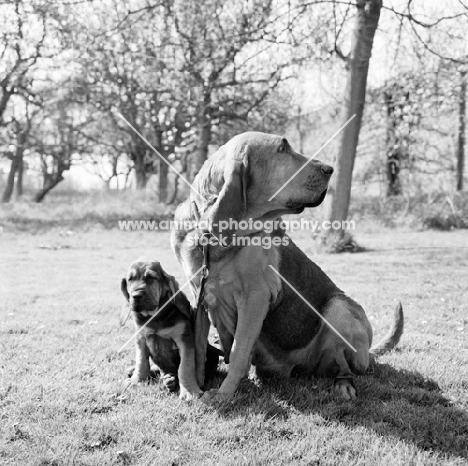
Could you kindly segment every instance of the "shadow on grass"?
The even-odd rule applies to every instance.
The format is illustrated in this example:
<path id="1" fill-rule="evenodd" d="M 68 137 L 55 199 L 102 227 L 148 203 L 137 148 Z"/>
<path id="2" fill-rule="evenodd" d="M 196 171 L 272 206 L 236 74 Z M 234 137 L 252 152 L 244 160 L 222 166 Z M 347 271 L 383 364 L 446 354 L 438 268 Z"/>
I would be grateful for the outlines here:
<path id="1" fill-rule="evenodd" d="M 271 379 L 257 383 L 247 380 L 242 383 L 239 392 L 233 403 L 223 403 L 218 408 L 221 415 L 227 417 L 234 417 L 248 413 L 263 415 L 266 420 L 273 418 L 287 419 L 293 414 L 299 412 L 318 416 L 331 423 L 342 423 L 351 428 L 359 426 L 371 429 L 383 437 L 392 437 L 414 445 L 419 449 L 436 452 L 453 457 L 468 458 L 468 413 L 454 406 L 450 400 L 443 396 L 440 388 L 436 382 L 416 372 L 393 368 L 387 364 L 378 364 L 375 368 L 375 372 L 357 379 L 358 399 L 352 403 L 337 399 L 331 389 L 332 383 L 331 379 Z"/>

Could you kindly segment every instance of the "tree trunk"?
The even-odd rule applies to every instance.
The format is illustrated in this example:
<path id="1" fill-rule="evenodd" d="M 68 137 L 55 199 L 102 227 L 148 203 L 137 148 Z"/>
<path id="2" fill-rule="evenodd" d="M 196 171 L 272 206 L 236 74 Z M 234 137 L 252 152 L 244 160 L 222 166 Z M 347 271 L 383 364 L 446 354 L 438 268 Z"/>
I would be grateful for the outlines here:
<path id="1" fill-rule="evenodd" d="M 387 178 L 387 198 L 398 196 L 402 194 L 402 189 L 399 174 L 400 173 L 401 155 L 399 149 L 394 149 L 396 150 L 392 150 L 390 154 L 387 154 L 387 164 L 386 168 Z"/>
<path id="2" fill-rule="evenodd" d="M 175 151 L 175 147 L 169 143 L 165 144 L 163 142 L 163 132 L 158 124 L 154 129 L 155 135 L 155 147 L 160 155 L 157 157 L 158 163 L 158 199 L 159 203 L 167 204 L 167 200 L 168 192 L 167 194 L 168 182 L 168 173 L 169 167 L 167 158 L 170 153 Z"/>
<path id="3" fill-rule="evenodd" d="M 3 123 L 3 116 L 6 111 L 8 103 L 11 97 L 14 93 L 14 86 L 7 88 L 7 85 L 2 85 L 4 86 L 1 86 L 2 93 L 2 97 L 0 100 L 0 123 Z"/>
<path id="4" fill-rule="evenodd" d="M 461 73 L 461 83 L 459 99 L 459 126 L 458 131 L 457 154 L 457 191 L 462 191 L 464 188 L 464 176 L 465 154 L 466 130 L 466 99 L 467 83 L 466 76 L 467 72 L 463 70 Z"/>
<path id="5" fill-rule="evenodd" d="M 375 33 L 378 25 L 382 4 L 382 0 L 357 0 L 357 17 L 353 33 L 352 46 L 349 61 L 349 71 L 345 94 L 345 109 L 344 120 L 346 121 L 355 115 L 353 119 L 344 129 L 341 134 L 340 147 L 337 157 L 334 177 L 326 200 L 325 219 L 331 222 L 337 220 L 342 221 L 347 219 L 350 199 L 352 176 L 362 119 L 366 93 L 368 71 Z M 344 230 L 324 230 L 323 242 L 328 242 L 328 236 L 332 241 L 343 236 Z"/>
<path id="6" fill-rule="evenodd" d="M 173 204 L 177 199 L 179 182 L 179 178 L 177 175 L 174 179 L 174 187 L 173 192 L 170 198 L 170 199 L 167 200 L 167 204 Z"/>
<path id="7" fill-rule="evenodd" d="M 24 153 L 22 149 L 18 155 L 17 154 L 18 159 L 19 157 L 17 170 L 16 189 L 16 197 L 19 198 L 23 195 L 23 187 L 24 165 Z"/>
<path id="8" fill-rule="evenodd" d="M 18 169 L 18 158 L 14 155 L 11 161 L 10 170 L 7 178 L 7 182 L 3 194 L 2 199 L 2 203 L 6 203 L 10 202 L 13 193 L 15 181 L 15 176 Z"/>
<path id="9" fill-rule="evenodd" d="M 123 189 L 126 189 L 131 187 L 131 180 L 130 176 L 132 172 L 131 167 L 129 167 L 126 174 L 125 175 L 125 179 L 123 185 Z"/>
<path id="10" fill-rule="evenodd" d="M 193 160 L 191 168 L 190 179 L 193 180 L 198 173 L 208 157 L 208 148 L 211 138 L 211 123 L 210 112 L 211 96 L 209 92 L 204 92 L 203 101 L 200 108 L 197 124 L 197 141 L 196 158 Z"/>
<path id="11" fill-rule="evenodd" d="M 160 159 L 159 162 L 159 171 L 158 175 L 159 179 L 159 203 L 167 203 L 167 197 L 168 177 L 168 173 L 169 167 L 164 161 Z M 164 157 L 165 160 L 167 160 L 164 154 L 161 153 Z"/>
<path id="12" fill-rule="evenodd" d="M 58 175 L 58 176 L 52 179 L 45 183 L 43 189 L 37 193 L 34 199 L 36 203 L 40 203 L 44 200 L 45 196 L 63 180 L 63 176 L 62 175 Z"/>
<path id="13" fill-rule="evenodd" d="M 16 194 L 18 198 L 23 195 L 23 182 L 24 160 L 24 153 L 27 136 L 28 131 L 23 131 L 18 134 L 15 154 L 12 159 L 6 186 L 2 198 L 2 203 L 8 203 L 11 199 L 15 186 L 15 176 L 16 178 Z"/>
<path id="14" fill-rule="evenodd" d="M 147 180 L 146 168 L 145 163 L 145 151 L 138 151 L 134 153 L 133 160 L 134 164 L 136 187 L 137 190 L 142 190 L 146 188 Z"/>
<path id="15" fill-rule="evenodd" d="M 209 143 L 211 139 L 211 124 L 210 119 L 205 115 L 202 120 L 198 126 L 198 136 L 197 153 L 197 157 L 195 163 L 193 167 L 193 174 L 192 179 L 194 179 L 207 159 L 208 157 L 208 149 Z"/>
<path id="16" fill-rule="evenodd" d="M 387 109 L 387 138 L 386 142 L 387 150 L 386 164 L 387 184 L 387 197 L 396 196 L 402 194 L 400 178 L 399 176 L 401 164 L 401 150 L 397 135 L 397 123 L 395 113 L 395 101 L 398 97 L 397 94 L 393 94 L 389 92 L 385 92 L 385 102 Z"/>

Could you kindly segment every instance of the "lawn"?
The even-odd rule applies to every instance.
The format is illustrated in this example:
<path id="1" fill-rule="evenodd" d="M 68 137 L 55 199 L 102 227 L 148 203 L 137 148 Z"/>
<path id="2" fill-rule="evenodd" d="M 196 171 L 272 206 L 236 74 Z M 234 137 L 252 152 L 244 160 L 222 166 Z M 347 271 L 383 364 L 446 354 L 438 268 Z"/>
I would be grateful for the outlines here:
<path id="1" fill-rule="evenodd" d="M 167 393 L 159 383 L 132 390 L 123 390 L 127 367 L 133 363 L 133 345 L 118 354 L 117 350 L 131 335 L 133 326 L 118 327 L 118 315 L 124 303 L 118 284 L 131 261 L 144 254 L 155 256 L 181 283 L 185 283 L 181 268 L 173 257 L 167 233 L 118 231 L 95 227 L 89 230 L 63 231 L 56 229 L 35 233 L 3 231 L 0 235 L 0 465 L 204 465 L 208 464 L 295 465 L 459 465 L 468 463 L 468 233 L 461 231 L 447 232 L 380 230 L 358 236 L 360 243 L 371 249 L 361 254 L 317 255 L 306 233 L 296 234 L 298 244 L 350 295 L 364 306 L 372 322 L 376 340 L 387 331 L 394 306 L 401 300 L 406 315 L 405 333 L 397 351 L 382 357 L 374 372 L 357 380 L 359 398 L 355 403 L 336 400 L 330 390 L 331 380 L 276 380 L 264 385 L 253 377 L 243 382 L 236 397 L 218 407 L 206 406 L 199 401 L 188 404 Z M 218 385 L 227 368 L 221 364 L 219 377 L 211 383 Z"/>

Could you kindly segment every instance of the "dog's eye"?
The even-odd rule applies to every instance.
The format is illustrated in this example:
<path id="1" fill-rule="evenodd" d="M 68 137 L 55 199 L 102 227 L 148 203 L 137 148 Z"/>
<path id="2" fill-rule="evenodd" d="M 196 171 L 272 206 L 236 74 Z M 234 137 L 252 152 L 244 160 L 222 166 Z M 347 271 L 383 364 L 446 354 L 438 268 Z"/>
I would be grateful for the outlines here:
<path id="1" fill-rule="evenodd" d="M 134 278 L 135 277 L 132 276 L 128 277 L 127 281 L 131 282 L 131 280 L 132 282 Z"/>
<path id="2" fill-rule="evenodd" d="M 159 278 L 156 272 L 152 270 L 148 270 L 145 275 L 145 279 L 148 280 L 158 279 Z"/>

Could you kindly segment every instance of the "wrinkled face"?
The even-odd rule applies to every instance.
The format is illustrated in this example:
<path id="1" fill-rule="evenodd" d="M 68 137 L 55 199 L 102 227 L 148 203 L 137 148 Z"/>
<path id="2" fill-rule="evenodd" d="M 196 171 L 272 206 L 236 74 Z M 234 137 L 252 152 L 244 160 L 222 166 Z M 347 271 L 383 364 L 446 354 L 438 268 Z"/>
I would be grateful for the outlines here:
<path id="1" fill-rule="evenodd" d="M 123 293 L 129 302 L 131 309 L 135 312 L 144 315 L 148 315 L 159 308 L 159 304 L 162 298 L 166 296 L 168 292 L 171 292 L 171 284 L 168 277 L 164 272 L 159 262 L 140 259 L 132 264 L 125 278 L 122 279 L 121 287 Z"/>
<path id="2" fill-rule="evenodd" d="M 316 207 L 324 200 L 333 168 L 316 160 L 310 160 L 293 150 L 286 139 L 278 136 L 256 132 L 247 132 L 234 137 L 205 163 L 195 180 L 195 186 L 200 193 L 203 201 L 199 201 L 197 196 L 192 197 L 205 221 L 209 220 L 213 226 L 212 233 L 222 230 L 218 227 L 227 220 L 232 219 L 238 221 L 245 219 L 264 220 L 274 219 L 286 214 L 302 212 L 306 207 Z"/>
<path id="3" fill-rule="evenodd" d="M 292 213 L 299 213 L 308 207 L 316 207 L 321 204 L 325 197 L 333 168 L 317 160 L 310 160 L 293 150 L 286 139 L 273 136 L 270 144 L 252 144 L 247 179 L 247 216 L 265 215 L 270 212 L 277 214 Z"/>

